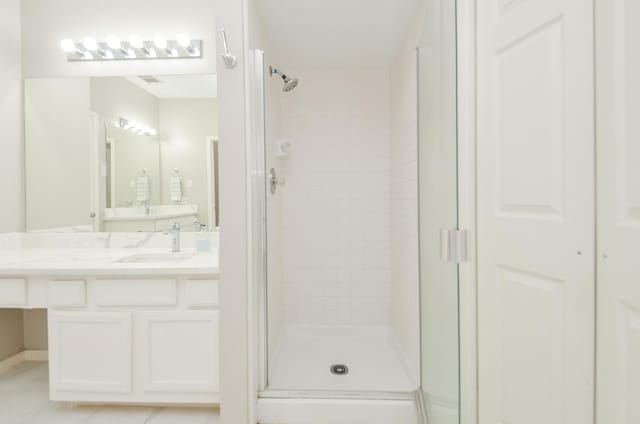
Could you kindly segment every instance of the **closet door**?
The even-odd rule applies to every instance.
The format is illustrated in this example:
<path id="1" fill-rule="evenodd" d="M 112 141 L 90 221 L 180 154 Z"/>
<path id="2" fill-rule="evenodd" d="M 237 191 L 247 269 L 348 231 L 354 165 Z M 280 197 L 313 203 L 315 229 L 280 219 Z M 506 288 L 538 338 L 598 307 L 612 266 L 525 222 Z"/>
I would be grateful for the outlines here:
<path id="1" fill-rule="evenodd" d="M 640 3 L 636 0 L 596 0 L 596 29 L 598 145 L 598 301 L 597 422 L 601 424 L 628 424 L 640 422 L 640 26 Z"/>
<path id="2" fill-rule="evenodd" d="M 591 0 L 479 0 L 478 5 L 478 257 L 479 424 L 587 424 L 593 421 L 594 317 L 594 144 L 593 5 Z"/>

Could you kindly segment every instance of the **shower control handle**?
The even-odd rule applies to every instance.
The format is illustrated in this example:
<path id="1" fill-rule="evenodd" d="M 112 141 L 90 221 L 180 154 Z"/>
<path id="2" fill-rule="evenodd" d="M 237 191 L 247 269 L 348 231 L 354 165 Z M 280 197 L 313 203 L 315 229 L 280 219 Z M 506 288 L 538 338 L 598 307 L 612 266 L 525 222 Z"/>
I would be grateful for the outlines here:
<path id="1" fill-rule="evenodd" d="M 275 169 L 276 168 L 271 168 L 269 172 L 269 182 L 270 190 L 271 194 L 275 194 L 278 186 L 284 186 L 285 184 L 285 179 L 281 177 L 279 178 Z"/>

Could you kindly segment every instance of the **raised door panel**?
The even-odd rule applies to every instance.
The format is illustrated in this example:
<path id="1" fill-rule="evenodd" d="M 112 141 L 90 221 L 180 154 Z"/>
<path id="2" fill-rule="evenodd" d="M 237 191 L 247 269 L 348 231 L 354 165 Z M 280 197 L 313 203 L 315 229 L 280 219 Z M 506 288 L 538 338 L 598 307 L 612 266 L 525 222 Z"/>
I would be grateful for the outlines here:
<path id="1" fill-rule="evenodd" d="M 478 2 L 478 278 L 479 424 L 563 424 L 586 423 L 593 421 L 594 273 L 594 175 L 593 10 L 587 0 L 488 0 Z"/>
<path id="2" fill-rule="evenodd" d="M 219 311 L 168 311 L 166 312 L 148 312 L 140 313 L 138 318 L 139 344 L 138 348 L 138 373 L 144 392 L 172 392 L 185 393 L 218 392 L 219 388 Z"/>
<path id="3" fill-rule="evenodd" d="M 132 387 L 132 343 L 131 312 L 71 312 L 49 311 L 50 384 L 53 397 L 56 391 L 107 393 L 129 393 Z"/>

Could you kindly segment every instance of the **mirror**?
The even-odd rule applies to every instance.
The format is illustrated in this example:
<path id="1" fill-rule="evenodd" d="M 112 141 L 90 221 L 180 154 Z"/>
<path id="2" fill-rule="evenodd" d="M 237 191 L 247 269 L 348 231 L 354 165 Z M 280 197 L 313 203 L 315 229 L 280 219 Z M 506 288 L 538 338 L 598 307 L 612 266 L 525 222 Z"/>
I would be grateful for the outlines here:
<path id="1" fill-rule="evenodd" d="M 185 231 L 218 228 L 217 179 L 217 87 L 215 75 L 147 76 L 128 77 L 44 78 L 25 80 L 25 104 L 26 217 L 27 231 L 69 232 L 92 231 L 163 231 L 178 220 Z"/>

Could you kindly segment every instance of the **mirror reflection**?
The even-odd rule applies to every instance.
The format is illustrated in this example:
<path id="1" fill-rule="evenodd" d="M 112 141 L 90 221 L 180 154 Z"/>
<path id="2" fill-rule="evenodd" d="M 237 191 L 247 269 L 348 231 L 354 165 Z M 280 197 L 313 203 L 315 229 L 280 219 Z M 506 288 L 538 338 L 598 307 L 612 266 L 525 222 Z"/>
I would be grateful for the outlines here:
<path id="1" fill-rule="evenodd" d="M 146 76 L 129 77 L 46 78 L 25 80 L 25 112 L 27 216 L 27 230 L 57 232 L 102 231 L 163 231 L 178 221 L 184 231 L 214 230 L 218 227 L 217 180 L 217 88 L 215 75 L 181 76 Z"/>

